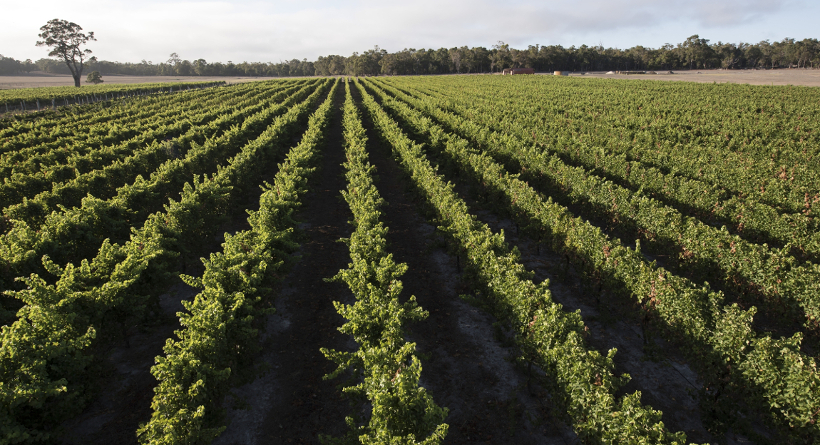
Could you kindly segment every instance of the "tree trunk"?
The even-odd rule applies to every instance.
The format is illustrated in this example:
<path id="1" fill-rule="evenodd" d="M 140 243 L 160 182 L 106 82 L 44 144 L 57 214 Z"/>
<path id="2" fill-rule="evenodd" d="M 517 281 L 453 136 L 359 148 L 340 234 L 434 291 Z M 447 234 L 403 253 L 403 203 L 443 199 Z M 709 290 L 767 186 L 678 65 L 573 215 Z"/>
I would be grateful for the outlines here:
<path id="1" fill-rule="evenodd" d="M 81 87 L 81 82 L 80 78 L 81 78 L 80 74 L 74 74 L 73 76 L 75 85 L 73 86 L 77 87 Z"/>

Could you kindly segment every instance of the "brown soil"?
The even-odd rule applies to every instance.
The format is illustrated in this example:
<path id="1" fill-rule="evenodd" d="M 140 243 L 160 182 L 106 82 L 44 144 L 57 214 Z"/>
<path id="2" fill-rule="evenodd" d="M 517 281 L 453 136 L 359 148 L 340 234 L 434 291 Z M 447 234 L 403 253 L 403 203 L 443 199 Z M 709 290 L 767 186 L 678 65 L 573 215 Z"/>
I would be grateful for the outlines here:
<path id="1" fill-rule="evenodd" d="M 154 363 L 154 358 L 163 354 L 162 348 L 168 338 L 174 338 L 174 330 L 180 328 L 175 313 L 184 310 L 180 300 L 192 298 L 199 291 L 180 283 L 160 298 L 164 317 L 154 325 L 128 330 L 129 346 L 120 342 L 104 346 L 98 355 L 106 357 L 101 364 L 101 374 L 95 382 L 96 396 L 80 415 L 64 424 L 62 445 L 99 444 L 137 444 L 136 429 L 150 418 L 153 389 L 158 383 L 150 373 L 150 368 Z"/>
<path id="2" fill-rule="evenodd" d="M 378 173 L 377 187 L 387 204 L 382 208 L 384 223 L 389 227 L 388 248 L 398 262 L 406 262 L 410 268 L 403 278 L 405 298 L 414 295 L 430 317 L 408 327 L 408 340 L 415 342 L 423 367 L 421 382 L 440 406 L 449 408 L 447 443 L 578 444 L 579 440 L 549 402 L 549 394 L 541 388 L 525 367 L 516 363 L 517 351 L 494 325 L 495 318 L 459 299 L 458 294 L 470 291 L 461 283 L 459 267 L 435 227 L 426 221 L 401 169 L 391 157 L 389 147 L 379 141 L 370 121 L 364 116 L 370 158 Z M 275 292 L 276 313 L 264 319 L 263 350 L 258 360 L 266 371 L 251 382 L 237 388 L 226 401 L 228 426 L 215 445 L 249 444 L 318 443 L 319 434 L 340 435 L 347 430 L 343 420 L 352 410 L 337 387 L 344 380 L 327 381 L 322 378 L 336 367 L 319 352 L 322 347 L 353 351 L 357 344 L 336 329 L 345 322 L 332 305 L 332 301 L 352 302 L 353 297 L 344 284 L 324 281 L 349 263 L 348 249 L 337 240 L 350 234 L 350 212 L 339 192 L 344 189 L 341 114 L 344 92 L 339 88 L 321 168 L 311 179 L 312 191 L 304 198 L 305 206 L 296 214 L 303 236 L 300 259 Z M 476 205 L 466 185 L 460 184 L 456 190 L 473 206 L 480 218 L 496 230 L 504 230 L 509 242 L 520 247 L 525 265 L 536 273 L 536 280 L 550 279 L 552 296 L 569 310 L 579 309 L 591 331 L 590 344 L 602 352 L 617 346 L 616 373 L 629 372 L 633 378 L 624 390 L 643 392 L 643 402 L 663 411 L 665 424 L 672 430 L 686 432 L 690 441 L 711 441 L 715 440 L 703 427 L 695 398 L 700 382 L 671 346 L 656 338 L 649 349 L 644 347 L 642 330 L 630 308 L 592 290 L 571 268 L 567 272 L 561 258 L 516 235 L 514 225 L 508 220 Z M 157 326 L 131 332 L 131 348 L 113 347 L 106 356 L 107 376 L 99 382 L 99 396 L 80 417 L 66 424 L 65 444 L 135 443 L 137 426 L 148 419 L 154 381 L 148 370 L 178 322 L 171 316 L 180 308 L 179 299 L 191 297 L 195 291 L 180 285 L 162 299 L 168 319 Z M 238 210 L 229 230 L 242 230 L 246 212 Z M 725 438 L 730 443 L 749 443 L 743 438 L 730 435 Z"/>
<path id="3" fill-rule="evenodd" d="M 345 322 L 332 305 L 333 300 L 351 301 L 350 293 L 343 284 L 323 281 L 348 264 L 347 247 L 337 240 L 350 235 L 351 228 L 347 223 L 349 211 L 339 192 L 344 186 L 341 117 L 340 109 L 343 99 L 343 89 L 339 89 L 334 105 L 335 111 L 321 167 L 311 179 L 312 190 L 304 199 L 305 205 L 296 217 L 304 238 L 299 253 L 301 258 L 282 283 L 274 299 L 277 312 L 265 320 L 266 330 L 263 340 L 264 351 L 260 359 L 268 368 L 268 372 L 236 390 L 228 412 L 229 426 L 214 444 L 317 443 L 317 433 L 341 435 L 345 430 L 344 417 L 349 405 L 333 382 L 324 381 L 323 376 L 335 369 L 335 365 L 322 356 L 321 347 L 352 351 L 355 345 L 336 329 Z"/>
<path id="4" fill-rule="evenodd" d="M 283 79 L 279 77 L 215 76 L 139 76 L 107 75 L 103 77 L 104 83 L 101 85 L 112 84 L 161 83 L 198 82 L 224 81 L 229 84 L 253 81 Z M 0 76 L 0 90 L 43 87 L 74 86 L 73 76 L 53 74 L 38 73 L 29 75 L 15 76 Z M 90 85 L 85 82 L 85 75 L 82 79 L 82 86 Z"/>
<path id="5" fill-rule="evenodd" d="M 662 74 L 667 71 L 657 71 L 658 74 L 633 75 L 619 74 L 608 75 L 604 72 L 570 73 L 572 77 L 582 77 L 674 81 L 706 83 L 734 83 L 756 85 L 775 85 L 820 86 L 820 70 L 802 69 L 778 69 L 776 70 L 707 70 L 675 71 L 671 74 Z M 103 77 L 106 84 L 123 84 L 146 83 L 224 81 L 230 84 L 252 81 L 284 79 L 280 77 L 214 76 L 133 76 L 107 75 Z M 42 73 L 33 73 L 29 75 L 15 76 L 0 76 L 0 89 L 12 89 L 59 86 L 73 86 L 73 78 L 69 75 L 61 75 Z M 553 75 L 550 73 L 539 73 L 539 75 Z"/>
<path id="6" fill-rule="evenodd" d="M 659 333 L 650 329 L 645 333 L 641 326 L 640 316 L 632 303 L 610 295 L 606 289 L 598 289 L 570 267 L 566 268 L 564 257 L 539 246 L 529 238 L 519 234 L 514 222 L 475 199 L 475 194 L 466 180 L 450 176 L 443 167 L 440 171 L 455 185 L 455 190 L 468 204 L 479 220 L 487 224 L 496 232 L 503 231 L 507 242 L 519 249 L 523 264 L 535 274 L 534 282 L 549 280 L 552 297 L 568 311 L 580 310 L 585 324 L 590 328 L 589 344 L 603 355 L 613 347 L 618 351 L 615 357 L 615 374 L 628 373 L 631 377 L 630 382 L 621 389 L 621 393 L 641 392 L 642 403 L 663 412 L 663 423 L 672 431 L 684 431 L 689 442 L 702 443 L 719 441 L 704 427 L 698 399 L 702 385 L 696 373 L 691 369 L 675 346 L 661 338 Z M 746 437 L 730 432 L 720 440 L 728 444 L 740 444 L 751 443 Z M 767 435 L 767 431 L 761 429 L 757 433 Z M 545 401 L 543 390 L 539 396 Z M 484 340 L 484 344 L 491 342 L 490 338 Z M 416 142 L 426 142 L 422 137 Z"/>
<path id="7" fill-rule="evenodd" d="M 674 71 L 670 74 L 663 74 L 667 71 L 655 71 L 659 74 L 642 74 L 638 75 L 614 74 L 605 74 L 605 72 L 571 73 L 570 76 L 578 76 L 600 78 L 631 79 L 668 81 L 679 81 L 703 83 L 731 83 L 757 85 L 771 85 L 820 86 L 820 70 L 804 69 L 777 69 L 775 70 L 706 70 Z"/>
<path id="8" fill-rule="evenodd" d="M 511 219 L 494 211 L 475 199 L 476 193 L 466 181 L 448 177 L 455 185 L 455 191 L 466 201 L 477 218 L 492 228 L 494 232 L 503 232 L 507 242 L 520 250 L 522 264 L 535 275 L 533 282 L 549 281 L 549 288 L 553 299 L 563 305 L 565 311 L 580 310 L 583 321 L 590 331 L 589 345 L 604 355 L 612 348 L 618 350 L 614 360 L 616 374 L 628 373 L 632 379 L 620 390 L 619 395 L 640 390 L 642 403 L 663 412 L 663 421 L 669 430 L 686 432 L 688 443 L 719 443 L 718 439 L 704 427 L 698 399 L 702 385 L 696 373 L 692 370 L 674 344 L 664 341 L 658 332 L 650 328 L 645 332 L 641 326 L 640 315 L 632 303 L 611 295 L 606 289 L 599 289 L 581 275 L 571 266 L 567 267 L 564 257 L 541 246 L 524 234 L 519 234 L 517 226 Z M 752 443 L 748 438 L 730 431 L 721 441 L 730 445 Z M 760 429 L 759 434 L 768 435 L 767 431 Z"/>
<path id="9" fill-rule="evenodd" d="M 511 442 L 529 444 L 577 442 L 571 430 L 549 414 L 544 392 L 533 387 L 534 396 L 527 388 L 527 376 L 512 363 L 515 352 L 493 336 L 493 318 L 457 298 L 459 278 L 455 260 L 446 253 L 433 227 L 420 216 L 400 170 L 376 137 L 369 122 L 364 120 L 368 131 L 370 160 L 378 169 L 380 192 L 388 204 L 383 208 L 383 220 L 390 229 L 388 235 L 389 249 L 397 261 L 408 263 L 409 269 L 403 278 L 405 298 L 415 295 L 420 305 L 431 313 L 427 319 L 408 327 L 408 340 L 415 342 L 423 365 L 421 383 L 433 396 L 437 404 L 449 408 L 447 443 L 488 443 Z M 343 381 L 323 381 L 321 377 L 335 368 L 318 350 L 322 347 L 351 350 L 357 345 L 336 330 L 345 322 L 332 307 L 332 301 L 352 302 L 353 295 L 341 284 L 322 281 L 347 265 L 349 254 L 345 245 L 335 241 L 350 234 L 352 227 L 345 222 L 352 216 L 339 192 L 345 187 L 342 167 L 343 154 L 340 110 L 333 126 L 316 191 L 306 198 L 306 206 L 297 217 L 303 222 L 306 238 L 301 251 L 302 259 L 285 281 L 276 300 L 277 313 L 267 320 L 264 360 L 270 370 L 266 375 L 236 390 L 244 408 L 229 410 L 229 427 L 214 444 L 318 443 L 318 434 L 340 435 L 345 432 L 344 417 L 352 412 L 336 387 Z"/>
<path id="10" fill-rule="evenodd" d="M 184 284 L 180 281 L 159 297 L 163 315 L 149 325 L 131 327 L 127 332 L 128 342 L 117 339 L 101 339 L 96 346 L 95 356 L 103 358 L 95 364 L 91 401 L 78 416 L 64 423 L 61 428 L 62 445 L 76 445 L 137 444 L 137 428 L 150 419 L 153 390 L 158 383 L 149 371 L 157 356 L 163 355 L 163 347 L 169 338 L 177 339 L 173 332 L 180 327 L 177 313 L 184 310 L 181 301 L 191 299 L 200 291 Z M 254 186 L 246 188 L 235 200 L 233 213 L 228 221 L 220 226 L 214 239 L 199 252 L 183 261 L 181 272 L 193 276 L 200 276 L 205 269 L 198 257 L 208 256 L 208 252 L 219 251 L 224 240 L 224 233 L 235 233 L 250 228 L 245 209 L 258 210 L 261 188 Z M 287 148 L 297 144 L 302 135 L 297 132 L 289 141 L 282 144 Z M 259 180 L 271 181 L 277 170 L 272 169 Z"/>
<path id="11" fill-rule="evenodd" d="M 418 214 L 418 207 L 408 186 L 409 181 L 390 157 L 390 148 L 379 143 L 371 123 L 364 118 L 370 141 L 368 148 L 372 163 L 377 167 L 380 193 L 389 204 L 384 209 L 384 222 L 391 229 L 387 237 L 396 260 L 410 265 L 404 280 L 404 296 L 415 295 L 420 305 L 431 314 L 428 319 L 409 326 L 409 341 L 415 341 L 424 367 L 421 384 L 429 390 L 439 405 L 449 408 L 450 413 L 446 421 L 451 426 L 445 443 L 516 443 L 520 444 L 573 443 L 577 441 L 572 430 L 551 414 L 546 393 L 535 385 L 528 389 L 527 373 L 513 362 L 518 352 L 495 334 L 493 317 L 461 300 L 457 295 L 466 291 L 460 284 L 460 272 L 455 259 L 444 250 L 444 243 L 433 227 Z"/>

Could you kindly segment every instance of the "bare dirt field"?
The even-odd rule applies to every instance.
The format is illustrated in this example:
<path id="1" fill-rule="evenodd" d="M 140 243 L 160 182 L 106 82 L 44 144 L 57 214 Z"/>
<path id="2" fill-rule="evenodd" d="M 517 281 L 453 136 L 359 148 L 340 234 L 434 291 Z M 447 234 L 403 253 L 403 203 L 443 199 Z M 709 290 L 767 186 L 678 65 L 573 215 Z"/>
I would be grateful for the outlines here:
<path id="1" fill-rule="evenodd" d="M 190 82 L 223 81 L 229 83 L 236 83 L 261 80 L 280 79 L 273 77 L 254 77 L 206 76 L 133 76 L 107 75 L 103 77 L 105 84 L 163 83 Z M 34 73 L 23 76 L 0 76 L 0 89 L 16 89 L 41 87 L 74 86 L 74 79 L 69 75 L 58 75 L 42 73 Z M 85 85 L 85 76 L 83 76 L 83 85 Z"/>
<path id="2" fill-rule="evenodd" d="M 657 71 L 658 74 L 607 74 L 603 72 L 571 73 L 570 76 L 601 78 L 679 81 L 706 83 L 731 83 L 757 85 L 775 85 L 820 86 L 820 70 L 800 69 L 779 69 L 775 70 L 713 70 L 673 71 L 671 75 L 664 71 Z"/>
<path id="3" fill-rule="evenodd" d="M 569 73 L 570 77 L 579 77 L 679 81 L 705 83 L 732 83 L 756 85 L 773 85 L 820 86 L 820 70 L 800 69 L 779 69 L 775 70 L 713 70 L 673 71 L 672 75 L 664 71 L 657 71 L 658 74 L 607 74 L 603 72 Z M 105 75 L 104 79 L 106 84 L 123 84 L 146 83 L 224 81 L 230 84 L 235 83 L 276 79 L 283 79 L 279 77 L 242 77 L 220 76 L 137 76 Z M 23 76 L 0 76 L 0 89 L 11 89 L 58 86 L 73 86 L 73 78 L 68 75 L 58 75 L 42 73 L 34 73 Z M 546 76 L 552 73 L 538 73 Z"/>

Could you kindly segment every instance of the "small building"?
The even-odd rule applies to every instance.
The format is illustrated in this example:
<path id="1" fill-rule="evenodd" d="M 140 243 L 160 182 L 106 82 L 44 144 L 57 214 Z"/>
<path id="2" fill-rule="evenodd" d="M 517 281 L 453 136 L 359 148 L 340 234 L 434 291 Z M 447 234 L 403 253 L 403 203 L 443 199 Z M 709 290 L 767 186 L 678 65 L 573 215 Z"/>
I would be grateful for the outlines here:
<path id="1" fill-rule="evenodd" d="M 535 72 L 533 68 L 509 68 L 503 70 L 502 74 L 505 75 L 528 74 L 534 74 Z"/>

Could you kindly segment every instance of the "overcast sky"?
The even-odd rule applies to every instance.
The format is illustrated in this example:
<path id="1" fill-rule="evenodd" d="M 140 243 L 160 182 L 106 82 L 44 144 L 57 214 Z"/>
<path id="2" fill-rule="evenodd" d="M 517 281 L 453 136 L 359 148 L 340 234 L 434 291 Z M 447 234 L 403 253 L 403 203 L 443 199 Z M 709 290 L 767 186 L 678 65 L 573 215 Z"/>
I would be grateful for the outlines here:
<path id="1" fill-rule="evenodd" d="M 96 34 L 98 40 L 87 45 L 102 60 L 137 62 L 143 59 L 156 63 L 167 60 L 170 53 L 177 52 L 181 58 L 191 60 L 203 58 L 210 62 L 245 61 L 275 62 L 296 58 L 314 60 L 320 55 L 337 54 L 345 56 L 378 46 L 392 52 L 406 48 L 435 48 L 467 45 L 490 47 L 500 40 L 516 48 L 525 48 L 530 44 L 577 46 L 582 44 L 624 48 L 640 45 L 656 48 L 666 43 L 678 44 L 694 33 L 712 41 L 751 42 L 770 40 L 820 38 L 820 2 L 812 0 L 578 0 L 571 2 L 536 0 L 515 0 L 504 2 L 481 0 L 360 1 L 236 0 L 198 2 L 174 0 L 65 0 L 8 1 L 3 2 L 0 20 L 0 54 L 22 60 L 46 57 L 48 49 L 34 46 L 41 26 L 54 17 L 69 20 Z"/>

